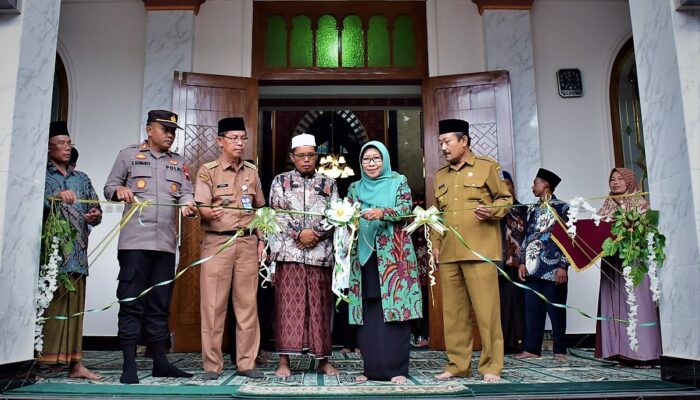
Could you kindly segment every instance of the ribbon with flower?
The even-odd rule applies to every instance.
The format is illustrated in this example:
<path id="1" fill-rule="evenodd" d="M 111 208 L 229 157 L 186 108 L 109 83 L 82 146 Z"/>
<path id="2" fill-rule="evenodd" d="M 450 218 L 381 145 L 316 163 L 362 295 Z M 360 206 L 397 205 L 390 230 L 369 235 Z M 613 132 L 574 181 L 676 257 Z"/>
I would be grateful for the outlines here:
<path id="1" fill-rule="evenodd" d="M 265 208 L 261 208 L 256 211 L 254 219 L 247 225 L 247 229 L 251 230 L 256 229 L 262 234 L 265 239 L 265 247 L 263 251 L 263 255 L 260 259 L 259 274 L 263 279 L 261 283 L 261 287 L 265 288 L 267 283 L 272 283 L 271 276 L 272 272 L 268 263 L 266 255 L 269 249 L 272 236 L 281 233 L 281 228 L 276 218 L 276 211 L 266 206 Z"/>
<path id="2" fill-rule="evenodd" d="M 352 203 L 346 198 L 340 200 L 332 201 L 324 214 L 325 218 L 325 222 L 335 227 L 333 239 L 335 263 L 333 268 L 332 279 L 332 291 L 338 296 L 339 300 L 348 301 L 345 291 L 349 288 L 349 280 L 351 264 L 351 251 L 353 243 L 355 239 L 360 216 L 360 208 L 359 203 Z"/>
<path id="3" fill-rule="evenodd" d="M 414 220 L 408 225 L 404 229 L 409 235 L 421 227 L 424 227 L 424 232 L 427 248 L 429 269 L 428 276 L 430 284 L 431 296 L 434 303 L 433 286 L 437 283 L 434 275 L 435 271 L 435 265 L 433 253 L 432 243 L 430 239 L 430 228 L 435 229 L 439 235 L 444 235 L 448 228 L 441 222 L 441 218 L 439 216 L 439 211 L 436 207 L 432 206 L 426 210 L 419 206 L 416 206 L 413 211 Z"/>

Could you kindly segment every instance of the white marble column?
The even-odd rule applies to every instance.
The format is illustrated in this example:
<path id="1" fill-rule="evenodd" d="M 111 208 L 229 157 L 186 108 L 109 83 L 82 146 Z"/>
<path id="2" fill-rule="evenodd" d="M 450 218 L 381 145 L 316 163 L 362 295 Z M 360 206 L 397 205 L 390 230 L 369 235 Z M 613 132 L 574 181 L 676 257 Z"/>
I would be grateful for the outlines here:
<path id="1" fill-rule="evenodd" d="M 700 254 L 698 250 L 700 235 L 700 76 L 700 11 L 675 11 L 672 0 L 635 0 L 629 2 L 631 14 L 644 132 L 651 205 L 661 212 L 660 230 L 667 236 L 667 261 L 660 273 L 662 296 L 660 307 L 663 348 L 664 356 L 700 361 L 700 314 L 697 309 L 700 302 Z"/>
<path id="2" fill-rule="evenodd" d="M 0 364 L 32 359 L 35 319 L 35 297 L 39 259 L 45 173 L 46 169 L 48 133 L 50 118 L 60 5 L 59 1 L 35 0 L 23 0 L 21 15 L 0 14 L 0 47 L 2 54 L 0 65 L 0 109 L 2 113 L 0 120 L 0 305 Z"/>
<path id="3" fill-rule="evenodd" d="M 483 15 L 486 64 L 488 70 L 506 70 L 510 73 L 514 140 L 515 165 L 514 178 L 519 199 L 526 200 L 530 197 L 531 182 L 540 166 L 540 145 L 535 84 L 535 78 L 530 11 L 524 10 L 485 10 Z"/>
<path id="4" fill-rule="evenodd" d="M 192 71 L 194 33 L 194 23 L 195 17 L 192 11 L 148 11 L 145 55 L 142 112 L 143 124 L 145 124 L 147 112 L 153 109 L 172 110 L 173 77 L 175 71 Z"/>

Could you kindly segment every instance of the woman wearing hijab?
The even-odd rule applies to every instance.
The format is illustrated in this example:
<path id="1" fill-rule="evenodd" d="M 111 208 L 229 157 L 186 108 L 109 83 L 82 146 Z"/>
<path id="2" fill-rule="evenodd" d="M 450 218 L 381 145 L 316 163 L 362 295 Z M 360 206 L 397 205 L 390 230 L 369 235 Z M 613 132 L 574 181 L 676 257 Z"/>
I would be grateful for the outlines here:
<path id="1" fill-rule="evenodd" d="M 661 338 L 659 325 L 638 328 L 636 332 L 639 346 L 636 352 L 631 349 L 625 325 L 617 320 L 627 320 L 629 308 L 626 302 L 627 295 L 624 278 L 621 272 L 623 268 L 620 259 L 616 256 L 604 258 L 601 264 L 601 274 L 599 300 L 599 315 L 612 319 L 597 322 L 595 356 L 619 361 L 621 365 L 639 368 L 647 368 L 658 363 L 661 351 Z M 638 196 L 618 197 L 608 197 L 598 213 L 603 218 L 612 217 L 617 208 L 634 209 L 644 213 L 648 208 L 648 203 L 641 194 L 634 171 L 626 168 L 614 168 L 609 175 L 610 196 L 639 194 Z M 639 286 L 635 288 L 638 310 L 638 321 L 642 323 L 658 321 L 658 310 L 651 296 L 649 276 L 645 276 Z"/>
<path id="2" fill-rule="evenodd" d="M 363 146 L 360 153 L 361 179 L 351 184 L 348 190 L 348 198 L 354 203 L 360 203 L 361 217 L 357 240 L 352 255 L 349 297 L 349 324 L 358 325 L 357 338 L 364 361 L 364 374 L 356 379 L 359 381 L 374 380 L 390 380 L 394 383 L 405 383 L 408 372 L 410 345 L 410 320 L 422 317 L 422 305 L 416 257 L 409 233 L 403 229 L 410 221 L 406 216 L 411 213 L 411 192 L 405 177 L 391 170 L 389 152 L 381 142 L 371 141 Z"/>

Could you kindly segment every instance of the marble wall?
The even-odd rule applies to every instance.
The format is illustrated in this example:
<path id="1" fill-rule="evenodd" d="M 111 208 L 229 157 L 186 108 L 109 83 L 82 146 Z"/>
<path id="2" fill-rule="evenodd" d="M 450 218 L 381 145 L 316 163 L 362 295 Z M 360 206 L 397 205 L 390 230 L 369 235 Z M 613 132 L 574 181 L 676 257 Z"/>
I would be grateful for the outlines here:
<path id="1" fill-rule="evenodd" d="M 145 123 L 147 112 L 153 109 L 159 109 L 172 110 L 173 79 L 175 71 L 191 71 L 194 39 L 194 21 L 195 17 L 192 11 L 149 11 L 147 19 L 146 44 L 145 53 L 142 113 L 143 123 Z"/>
<path id="2" fill-rule="evenodd" d="M 630 5 L 638 75 L 652 207 L 661 211 L 660 228 L 667 238 L 667 261 L 659 275 L 662 294 L 660 309 L 664 356 L 700 360 L 700 314 L 696 311 L 700 300 L 700 293 L 697 289 L 700 279 L 699 231 L 700 183 L 698 172 L 700 157 L 698 113 L 700 113 L 697 70 L 700 63 L 700 20 L 697 12 L 674 11 L 671 0 L 634 0 Z"/>
<path id="3" fill-rule="evenodd" d="M 511 171 L 514 175 L 516 191 L 521 199 L 530 193 L 531 182 L 541 164 L 539 128 L 538 123 L 533 49 L 530 12 L 517 10 L 486 10 L 483 16 L 487 70 L 506 70 L 510 73 L 515 161 L 515 171 Z"/>
<path id="4" fill-rule="evenodd" d="M 0 145 L 2 152 L 0 159 L 0 244 L 0 304 L 4 305 L 0 311 L 0 364 L 32 359 L 35 318 L 35 296 L 39 256 L 44 183 L 47 144 L 56 49 L 60 3 L 55 1 L 35 0 L 24 0 L 22 4 L 22 13 L 18 15 L 0 15 L 0 36 L 3 59 L 0 77 L 0 107 L 3 111 L 2 125 L 0 125 Z"/>

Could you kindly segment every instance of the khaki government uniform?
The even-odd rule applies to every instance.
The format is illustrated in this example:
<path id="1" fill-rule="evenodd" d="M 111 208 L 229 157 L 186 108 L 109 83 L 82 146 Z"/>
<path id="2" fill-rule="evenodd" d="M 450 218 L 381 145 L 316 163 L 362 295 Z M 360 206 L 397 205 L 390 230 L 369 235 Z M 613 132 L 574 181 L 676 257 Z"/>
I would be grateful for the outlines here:
<path id="1" fill-rule="evenodd" d="M 253 232 L 246 231 L 245 235 L 240 237 L 228 248 L 202 264 L 200 274 L 202 355 L 204 371 L 221 373 L 223 368 L 222 344 L 229 294 L 233 292 L 233 305 L 236 321 L 236 363 L 239 371 L 254 369 L 260 338 L 256 298 L 258 279 L 258 269 L 257 238 Z M 201 166 L 196 176 L 195 200 L 198 204 L 234 207 L 244 207 L 243 196 L 249 196 L 249 206 L 257 208 L 264 206 L 265 200 L 256 166 L 246 161 L 234 166 L 222 157 Z M 223 218 L 218 221 L 202 221 L 203 237 L 201 245 L 201 257 L 204 258 L 216 253 L 237 229 L 246 227 L 254 217 L 254 211 L 225 209 Z"/>
<path id="2" fill-rule="evenodd" d="M 431 238 L 434 247 L 439 249 L 439 270 L 442 286 L 445 341 L 449 361 L 444 370 L 459 376 L 470 376 L 473 339 L 472 333 L 471 308 L 475 312 L 482 341 L 482 350 L 479 365 L 479 373 L 500 375 L 504 361 L 503 337 L 501 327 L 497 270 L 464 247 L 454 233 L 448 230 L 443 237 L 433 232 Z M 492 208 L 493 215 L 490 220 L 480 221 L 473 211 L 478 205 L 493 206 L 510 206 L 513 200 L 505 183 L 500 177 L 498 164 L 490 159 L 471 154 L 462 166 L 450 165 L 438 170 L 435 177 L 435 204 L 443 214 L 445 224 L 456 229 L 472 249 L 487 258 L 496 261 L 502 258 L 501 234 L 499 220 L 507 214 L 508 207 Z"/>

